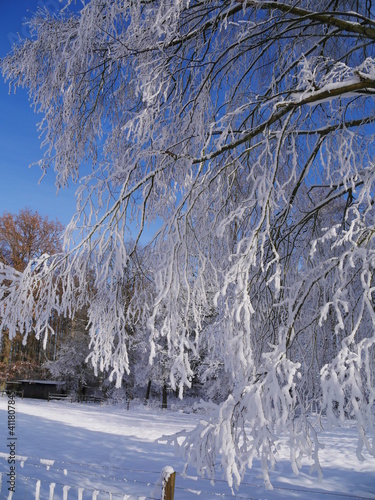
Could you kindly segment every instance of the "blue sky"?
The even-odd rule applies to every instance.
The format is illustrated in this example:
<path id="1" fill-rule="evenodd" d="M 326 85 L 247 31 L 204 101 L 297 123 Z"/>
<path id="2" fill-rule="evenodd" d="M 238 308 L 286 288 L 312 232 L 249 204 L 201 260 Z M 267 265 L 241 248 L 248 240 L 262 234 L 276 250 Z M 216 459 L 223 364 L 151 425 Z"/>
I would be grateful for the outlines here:
<path id="1" fill-rule="evenodd" d="M 41 141 L 38 136 L 37 124 L 43 116 L 34 113 L 28 98 L 27 89 L 18 89 L 15 95 L 13 89 L 9 95 L 9 85 L 5 83 L 0 72 L 0 216 L 5 212 L 17 213 L 23 207 L 28 207 L 51 219 L 58 219 L 66 226 L 74 214 L 76 209 L 75 194 L 77 186 L 73 185 L 68 189 L 60 190 L 58 194 L 55 185 L 55 175 L 51 169 L 39 184 L 42 173 L 37 166 L 28 167 L 43 157 L 44 152 L 41 148 Z M 0 0 L 0 59 L 11 51 L 12 46 L 19 38 L 23 39 L 28 36 L 28 29 L 24 23 L 38 7 L 47 8 L 50 13 L 55 13 L 61 8 L 60 0 Z M 144 243 L 148 242 L 155 229 L 161 226 L 159 222 L 146 227 L 141 240 Z M 80 0 L 76 0 L 77 8 L 80 4 Z M 134 227 L 134 235 L 138 234 Z"/>
<path id="2" fill-rule="evenodd" d="M 75 210 L 74 185 L 68 190 L 63 190 L 56 196 L 55 180 L 53 171 L 49 172 L 39 185 L 38 181 L 41 176 L 41 171 L 35 166 L 29 169 L 29 165 L 43 156 L 43 151 L 40 147 L 41 142 L 38 137 L 37 124 L 42 116 L 35 114 L 31 109 L 26 90 L 18 89 L 16 94 L 9 95 L 9 87 L 1 76 L 0 81 L 0 215 L 6 211 L 14 213 L 27 206 L 52 219 L 58 218 L 65 226 L 69 221 Z M 4 57 L 10 50 L 19 33 L 23 39 L 27 34 L 27 29 L 22 22 L 40 7 L 45 7 L 51 12 L 55 12 L 59 5 L 58 0 L 0 0 L 0 57 Z"/>

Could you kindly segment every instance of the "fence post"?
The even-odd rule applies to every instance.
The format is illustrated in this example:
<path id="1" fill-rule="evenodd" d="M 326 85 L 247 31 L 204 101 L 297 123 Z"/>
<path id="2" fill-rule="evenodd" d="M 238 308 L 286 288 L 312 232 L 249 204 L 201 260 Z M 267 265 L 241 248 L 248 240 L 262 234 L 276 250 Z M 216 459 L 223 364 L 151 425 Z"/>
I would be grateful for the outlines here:
<path id="1" fill-rule="evenodd" d="M 163 481 L 162 479 L 162 494 L 161 499 L 164 500 L 174 500 L 175 479 L 176 473 L 172 467 L 168 466 L 165 466 L 162 472 Z"/>

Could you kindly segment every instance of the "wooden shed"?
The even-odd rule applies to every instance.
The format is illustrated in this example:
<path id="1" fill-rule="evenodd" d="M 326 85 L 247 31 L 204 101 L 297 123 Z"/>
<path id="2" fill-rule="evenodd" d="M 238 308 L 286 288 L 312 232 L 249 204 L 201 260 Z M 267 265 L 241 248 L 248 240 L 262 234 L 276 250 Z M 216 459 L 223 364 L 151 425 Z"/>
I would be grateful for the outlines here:
<path id="1" fill-rule="evenodd" d="M 49 393 L 59 393 L 63 394 L 65 389 L 65 381 L 38 380 L 19 380 L 23 391 L 23 395 L 25 398 L 29 398 L 44 399 L 48 400 Z"/>

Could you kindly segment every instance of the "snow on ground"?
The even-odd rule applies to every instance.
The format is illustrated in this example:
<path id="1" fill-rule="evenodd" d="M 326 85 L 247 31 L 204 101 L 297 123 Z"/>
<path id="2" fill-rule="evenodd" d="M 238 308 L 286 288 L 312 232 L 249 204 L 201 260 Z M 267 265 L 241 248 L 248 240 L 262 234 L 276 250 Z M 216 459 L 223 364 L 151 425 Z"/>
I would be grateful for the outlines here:
<path id="1" fill-rule="evenodd" d="M 375 459 L 367 455 L 365 462 L 359 462 L 356 456 L 356 430 L 351 422 L 339 429 L 323 432 L 322 441 L 325 447 L 321 454 L 323 469 L 323 479 L 320 484 L 315 473 L 310 473 L 308 463 L 303 467 L 298 477 L 293 474 L 285 452 L 281 452 L 280 458 L 271 477 L 274 487 L 273 491 L 265 490 L 258 463 L 247 475 L 234 498 L 225 481 L 217 480 L 213 486 L 208 480 L 197 478 L 193 469 L 188 470 L 189 477 L 185 478 L 179 474 L 183 469 L 183 459 L 175 456 L 172 447 L 157 441 L 161 436 L 192 428 L 199 419 L 199 415 L 184 413 L 180 411 L 164 411 L 136 405 L 128 411 L 123 407 L 71 403 L 64 401 L 48 402 L 40 400 L 16 399 L 16 491 L 11 500 L 50 500 L 95 499 L 100 500 L 160 498 L 161 487 L 158 483 L 161 470 L 166 466 L 171 466 L 177 471 L 175 495 L 175 500 L 206 500 L 235 498 L 271 500 L 288 499 L 315 500 L 364 499 L 375 498 Z M 9 448 L 7 411 L 9 399 L 5 396 L 0 399 L 0 499 L 8 499 Z"/>

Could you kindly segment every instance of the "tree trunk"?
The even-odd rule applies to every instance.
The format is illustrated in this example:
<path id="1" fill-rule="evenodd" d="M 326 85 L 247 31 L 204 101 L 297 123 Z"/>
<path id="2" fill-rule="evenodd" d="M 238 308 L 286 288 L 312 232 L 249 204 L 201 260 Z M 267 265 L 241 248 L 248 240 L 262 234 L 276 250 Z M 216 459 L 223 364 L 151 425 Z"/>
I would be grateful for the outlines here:
<path id="1" fill-rule="evenodd" d="M 167 409 L 167 387 L 166 383 L 164 383 L 162 393 L 162 409 Z"/>
<path id="2" fill-rule="evenodd" d="M 146 404 L 147 403 L 150 397 L 151 387 L 151 382 L 152 384 L 151 378 L 148 382 L 147 387 L 145 399 Z"/>

